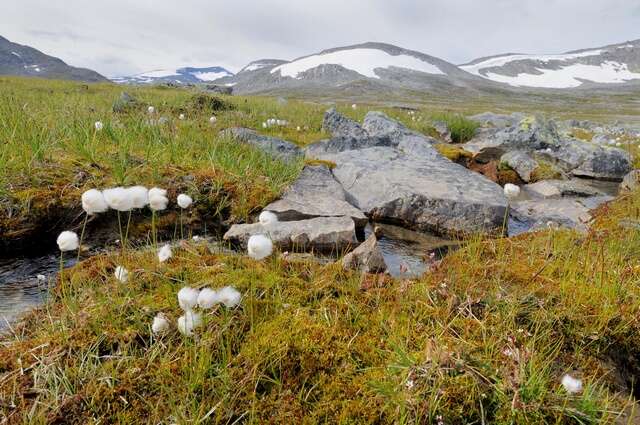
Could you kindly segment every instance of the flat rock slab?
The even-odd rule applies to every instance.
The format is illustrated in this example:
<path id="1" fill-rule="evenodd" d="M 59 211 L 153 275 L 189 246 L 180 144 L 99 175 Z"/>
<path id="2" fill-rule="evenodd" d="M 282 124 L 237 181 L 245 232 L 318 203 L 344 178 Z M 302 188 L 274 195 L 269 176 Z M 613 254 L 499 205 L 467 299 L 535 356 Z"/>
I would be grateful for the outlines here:
<path id="1" fill-rule="evenodd" d="M 367 113 L 363 123 L 363 127 L 371 137 L 387 138 L 391 141 L 390 145 L 406 152 L 416 154 L 421 156 L 436 157 L 440 154 L 431 146 L 439 142 L 435 139 L 424 135 L 415 131 L 409 129 L 398 121 L 390 118 L 381 112 L 372 111 Z"/>
<path id="2" fill-rule="evenodd" d="M 357 138 L 346 136 L 342 136 L 319 141 L 309 145 L 304 149 L 306 158 L 317 158 L 322 155 L 336 153 L 351 150 L 355 150 L 373 147 L 386 147 L 397 146 L 387 137 L 371 137 L 367 136 L 363 138 Z"/>
<path id="3" fill-rule="evenodd" d="M 260 134 L 254 130 L 239 127 L 235 127 L 224 130 L 220 133 L 223 136 L 230 137 L 244 143 L 249 144 L 278 158 L 287 161 L 294 160 L 303 155 L 302 151 L 293 143 L 280 139 L 274 137 L 266 136 Z"/>
<path id="4" fill-rule="evenodd" d="M 293 221 L 319 217 L 340 217 L 344 216 L 351 217 L 358 227 L 364 227 L 368 220 L 362 211 L 347 202 L 343 188 L 334 178 L 330 170 L 324 166 L 305 166 L 297 180 L 288 188 L 280 199 L 268 205 L 264 209 L 275 213 L 280 221 Z"/>
<path id="5" fill-rule="evenodd" d="M 224 236 L 224 240 L 234 243 L 246 248 L 248 240 L 252 235 L 263 234 L 271 238 L 275 246 L 282 250 L 293 251 L 316 251 L 330 253 L 343 253 L 358 245 L 354 221 L 349 217 L 320 217 L 306 220 L 279 222 L 264 227 L 261 223 L 248 224 L 237 224 L 232 226 Z"/>
<path id="6" fill-rule="evenodd" d="M 451 235 L 486 233 L 495 235 L 501 231 L 507 204 L 502 188 L 484 177 L 442 157 L 424 158 L 393 148 L 377 147 L 325 155 L 320 158 L 337 163 L 332 173 L 346 192 L 347 200 L 375 221 L 391 222 L 413 229 Z"/>
<path id="7" fill-rule="evenodd" d="M 511 216 L 515 219 L 521 222 L 530 224 L 531 231 L 544 228 L 551 224 L 583 231 L 587 230 L 592 217 L 589 212 L 600 205 L 613 199 L 613 197 L 607 196 L 594 197 L 579 199 L 573 198 L 528 200 L 513 203 L 511 207 Z"/>
<path id="8" fill-rule="evenodd" d="M 595 188 L 589 186 L 581 182 L 573 180 L 546 180 L 523 186 L 523 191 L 531 196 L 535 198 L 542 198 L 551 199 L 565 197 L 582 197 L 603 196 L 605 193 Z"/>

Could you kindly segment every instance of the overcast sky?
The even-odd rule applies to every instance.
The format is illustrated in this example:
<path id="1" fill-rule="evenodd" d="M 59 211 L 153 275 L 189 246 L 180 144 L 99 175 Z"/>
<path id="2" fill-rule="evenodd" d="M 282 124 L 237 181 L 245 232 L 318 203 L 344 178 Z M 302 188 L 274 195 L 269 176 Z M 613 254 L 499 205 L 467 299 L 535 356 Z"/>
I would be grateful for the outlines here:
<path id="1" fill-rule="evenodd" d="M 329 48 L 370 41 L 386 42 L 436 56 L 454 63 L 462 63 L 478 57 L 507 52 L 554 53 L 615 43 L 640 38 L 640 0 L 279 0 L 1 0 L 0 34 L 12 41 L 32 46 L 76 66 L 88 67 L 108 76 L 125 75 L 168 67 L 221 65 L 235 72 L 252 60 L 267 58 L 291 59 Z"/>

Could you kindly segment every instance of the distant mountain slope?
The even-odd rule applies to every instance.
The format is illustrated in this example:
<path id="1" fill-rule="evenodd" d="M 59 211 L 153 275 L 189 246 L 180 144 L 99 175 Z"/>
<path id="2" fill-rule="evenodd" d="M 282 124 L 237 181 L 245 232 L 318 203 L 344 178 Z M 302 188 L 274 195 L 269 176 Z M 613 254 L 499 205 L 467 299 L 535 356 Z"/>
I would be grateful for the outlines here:
<path id="1" fill-rule="evenodd" d="M 219 79 L 225 77 L 233 76 L 234 74 L 224 68 L 217 66 L 205 67 L 200 68 L 194 67 L 186 67 L 175 69 L 169 69 L 155 70 L 131 76 L 115 77 L 111 80 L 118 83 L 135 84 L 149 84 L 167 82 L 171 82 L 179 84 L 193 84 L 211 82 Z"/>
<path id="2" fill-rule="evenodd" d="M 461 69 L 477 76 L 514 87 L 568 89 L 572 88 L 619 84 L 640 80 L 640 40 L 627 42 L 593 49 L 587 49 L 568 52 L 564 54 L 548 55 L 509 54 L 478 59 L 460 66 Z"/>
<path id="3" fill-rule="evenodd" d="M 61 60 L 55 57 L 47 55 L 31 47 L 14 43 L 0 36 L 0 75 L 6 75 L 29 76 L 54 79 L 65 79 L 92 82 L 97 82 L 108 81 L 105 77 L 94 71 L 88 69 L 72 67 Z"/>
<path id="4" fill-rule="evenodd" d="M 233 86 L 236 94 L 295 92 L 315 92 L 355 91 L 359 93 L 381 92 L 399 90 L 425 91 L 438 92 L 456 89 L 475 89 L 493 86 L 493 83 L 460 70 L 457 66 L 440 59 L 418 52 L 383 43 L 366 43 L 357 45 L 331 49 L 315 54 L 299 58 L 289 62 L 279 61 L 257 61 L 249 65 L 236 75 L 216 82 Z"/>

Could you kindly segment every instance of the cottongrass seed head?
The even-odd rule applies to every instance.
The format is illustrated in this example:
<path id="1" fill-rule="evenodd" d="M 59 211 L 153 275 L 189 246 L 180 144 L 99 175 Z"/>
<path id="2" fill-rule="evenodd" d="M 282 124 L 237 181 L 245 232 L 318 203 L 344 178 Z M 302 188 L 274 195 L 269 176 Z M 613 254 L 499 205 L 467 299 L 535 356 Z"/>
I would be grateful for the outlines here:
<path id="1" fill-rule="evenodd" d="M 170 245 L 166 243 L 158 252 L 158 258 L 160 263 L 165 262 L 171 258 L 172 256 L 172 250 Z"/>
<path id="2" fill-rule="evenodd" d="M 85 212 L 90 215 L 106 212 L 110 208 L 106 201 L 102 192 L 96 189 L 89 189 L 83 193 L 81 197 L 82 207 Z"/>
<path id="3" fill-rule="evenodd" d="M 155 317 L 152 324 L 152 332 L 157 335 L 160 335 L 165 333 L 169 330 L 170 326 L 169 322 L 166 317 L 162 313 L 158 313 Z"/>
<path id="4" fill-rule="evenodd" d="M 203 288 L 198 295 L 197 302 L 201 309 L 209 309 L 213 307 L 217 304 L 221 302 L 219 297 L 218 292 L 210 288 Z"/>
<path id="5" fill-rule="evenodd" d="M 104 198 L 109 207 L 115 210 L 122 212 L 130 211 L 133 207 L 133 200 L 130 192 L 122 187 L 113 188 L 107 189 L 103 191 Z"/>
<path id="6" fill-rule="evenodd" d="M 217 121 L 217 117 L 215 116 L 211 116 L 209 119 L 209 121 L 212 125 L 216 123 Z"/>
<path id="7" fill-rule="evenodd" d="M 252 258 L 256 260 L 261 260 L 271 255 L 273 251 L 273 244 L 271 240 L 267 237 L 263 235 L 254 235 L 249 238 L 247 246 L 248 255 Z"/>
<path id="8" fill-rule="evenodd" d="M 262 211 L 259 216 L 259 221 L 261 225 L 265 226 L 273 224 L 278 222 L 278 218 L 277 215 L 270 211 Z"/>
<path id="9" fill-rule="evenodd" d="M 240 304 L 241 298 L 241 293 L 234 288 L 230 286 L 226 286 L 219 290 L 217 295 L 221 303 L 225 305 L 228 308 L 232 308 Z"/>
<path id="10" fill-rule="evenodd" d="M 97 121 L 94 123 L 94 127 L 96 131 L 101 131 L 103 128 L 103 123 L 101 121 Z"/>
<path id="11" fill-rule="evenodd" d="M 180 333 L 186 336 L 192 336 L 195 329 L 201 326 L 202 322 L 201 315 L 195 312 L 191 311 L 186 311 L 184 315 L 179 318 L 177 322 L 177 326 Z"/>
<path id="12" fill-rule="evenodd" d="M 178 120 L 183 120 L 185 119 L 185 115 L 184 113 L 180 113 L 178 118 L 180 119 Z"/>
<path id="13" fill-rule="evenodd" d="M 519 196 L 520 192 L 520 188 L 516 185 L 510 183 L 506 183 L 504 187 L 504 193 L 507 198 L 511 200 L 516 198 Z"/>
<path id="14" fill-rule="evenodd" d="M 121 266 L 117 266 L 114 273 L 115 278 L 121 283 L 125 283 L 128 281 L 129 277 L 129 273 L 127 269 Z"/>
<path id="15" fill-rule="evenodd" d="M 152 210 L 157 211 L 164 210 L 168 207 L 169 200 L 166 195 L 167 191 L 163 189 L 155 187 L 150 189 L 148 193 L 149 201 L 149 205 Z"/>
<path id="16" fill-rule="evenodd" d="M 568 374 L 566 374 L 561 378 L 561 383 L 565 390 L 570 394 L 577 394 L 581 392 L 583 387 L 582 380 L 574 378 Z"/>
<path id="17" fill-rule="evenodd" d="M 188 195 L 184 194 L 180 194 L 177 198 L 177 202 L 180 208 L 184 209 L 188 208 L 192 205 L 193 201 L 193 199 Z"/>
<path id="18" fill-rule="evenodd" d="M 71 231 L 64 231 L 59 234 L 56 242 L 57 242 L 58 247 L 61 252 L 71 251 L 75 250 L 79 248 L 79 240 L 78 236 L 75 232 Z"/>
<path id="19" fill-rule="evenodd" d="M 136 209 L 140 209 L 146 207 L 149 202 L 148 189 L 143 186 L 134 186 L 126 189 L 131 197 L 132 204 L 132 208 Z"/>
<path id="20" fill-rule="evenodd" d="M 198 302 L 199 290 L 191 287 L 182 287 L 178 292 L 177 296 L 179 305 L 184 311 L 188 311 L 192 310 L 197 306 Z"/>
<path id="21" fill-rule="evenodd" d="M 150 114 L 154 114 L 155 112 L 155 108 L 153 106 L 149 106 L 147 109 L 148 113 Z"/>

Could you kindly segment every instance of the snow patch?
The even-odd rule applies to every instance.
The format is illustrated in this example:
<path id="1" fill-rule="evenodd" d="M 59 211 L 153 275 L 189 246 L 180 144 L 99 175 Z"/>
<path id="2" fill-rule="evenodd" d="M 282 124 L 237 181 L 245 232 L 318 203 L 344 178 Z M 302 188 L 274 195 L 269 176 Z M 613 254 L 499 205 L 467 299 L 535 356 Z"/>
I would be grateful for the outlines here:
<path id="1" fill-rule="evenodd" d="M 272 74 L 278 72 L 283 76 L 295 78 L 301 78 L 300 74 L 324 64 L 339 65 L 345 68 L 356 72 L 366 77 L 373 78 L 380 78 L 375 72 L 376 69 L 385 68 L 402 68 L 437 75 L 446 75 L 438 67 L 430 63 L 409 55 L 393 55 L 378 49 L 361 48 L 357 49 L 342 50 L 329 53 L 315 55 L 299 59 L 292 62 L 281 65 L 271 70 Z"/>
<path id="2" fill-rule="evenodd" d="M 636 73 L 629 71 L 627 65 L 618 62 L 606 61 L 599 65 L 573 64 L 556 70 L 552 69 L 537 69 L 541 74 L 535 74 L 521 73 L 516 76 L 507 76 L 490 72 L 484 77 L 497 82 L 505 83 L 517 87 L 564 88 L 574 88 L 582 85 L 584 80 L 596 83 L 623 83 L 630 80 L 640 79 L 640 73 Z"/>
<path id="3" fill-rule="evenodd" d="M 142 73 L 134 76 L 135 77 L 161 78 L 173 76 L 178 75 L 178 71 L 174 69 L 172 70 L 167 70 L 157 69 L 159 70 L 154 70 Z"/>
<path id="4" fill-rule="evenodd" d="M 192 75 L 200 80 L 205 81 L 212 81 L 225 77 L 231 76 L 231 74 L 227 72 L 221 71 L 223 72 L 196 72 L 192 73 Z"/>
<path id="5" fill-rule="evenodd" d="M 265 63 L 255 63 L 247 66 L 242 70 L 243 72 L 247 71 L 248 72 L 257 70 L 271 65 L 273 64 Z"/>
<path id="6" fill-rule="evenodd" d="M 531 55 L 521 54 L 496 57 L 485 60 L 478 63 L 460 66 L 460 68 L 472 74 L 484 77 L 486 76 L 480 72 L 484 69 L 503 66 L 511 62 L 525 60 L 537 61 L 545 63 L 552 61 L 566 61 L 586 57 L 599 55 L 604 51 L 600 50 L 591 50 L 577 53 L 550 55 Z"/>

